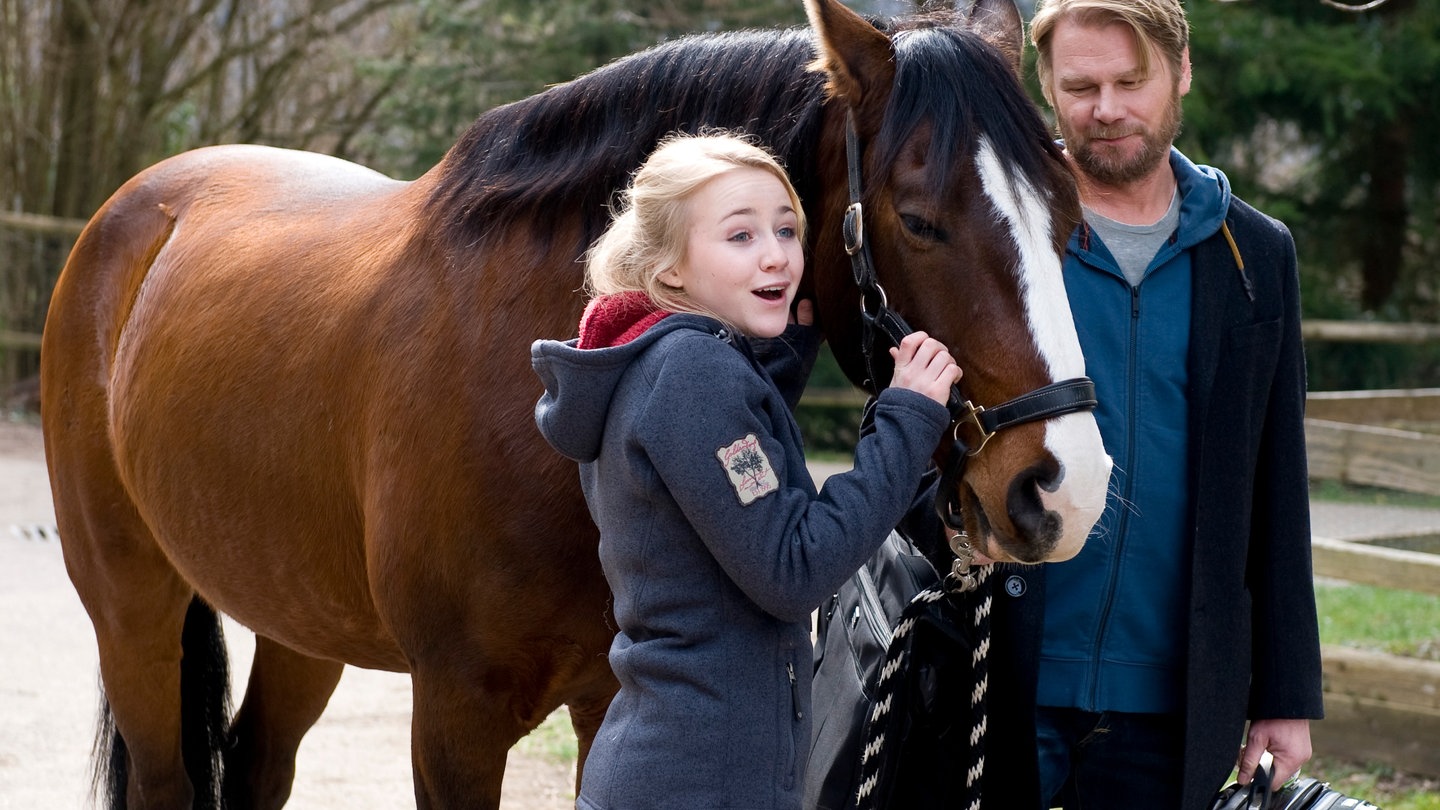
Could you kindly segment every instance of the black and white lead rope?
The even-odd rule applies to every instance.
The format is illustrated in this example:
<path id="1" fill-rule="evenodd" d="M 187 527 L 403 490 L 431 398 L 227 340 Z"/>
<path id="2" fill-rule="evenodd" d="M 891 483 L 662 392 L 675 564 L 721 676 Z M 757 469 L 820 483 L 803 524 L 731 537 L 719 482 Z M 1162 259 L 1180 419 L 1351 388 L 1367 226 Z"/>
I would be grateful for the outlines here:
<path id="1" fill-rule="evenodd" d="M 53 524 L 33 523 L 13 524 L 9 527 L 11 535 L 20 540 L 45 542 L 50 541 L 58 541 L 58 530 Z"/>
<path id="2" fill-rule="evenodd" d="M 988 686 L 987 658 L 990 641 L 989 622 L 991 610 L 991 595 L 984 585 L 994 567 L 988 564 L 971 569 L 971 574 L 961 579 L 949 578 L 916 594 L 906 606 L 892 632 L 885 660 L 878 677 L 861 758 L 860 780 L 856 791 L 856 810 L 869 810 L 875 807 L 877 785 L 892 712 L 897 676 L 904 672 L 909 652 L 906 640 L 918 617 L 930 604 L 954 595 L 975 591 L 979 600 L 975 607 L 973 620 L 976 642 L 971 658 L 970 733 L 968 741 L 971 761 L 966 770 L 965 794 L 956 806 L 969 810 L 980 810 L 980 783 L 984 769 L 984 740 L 987 724 L 985 703 Z"/>

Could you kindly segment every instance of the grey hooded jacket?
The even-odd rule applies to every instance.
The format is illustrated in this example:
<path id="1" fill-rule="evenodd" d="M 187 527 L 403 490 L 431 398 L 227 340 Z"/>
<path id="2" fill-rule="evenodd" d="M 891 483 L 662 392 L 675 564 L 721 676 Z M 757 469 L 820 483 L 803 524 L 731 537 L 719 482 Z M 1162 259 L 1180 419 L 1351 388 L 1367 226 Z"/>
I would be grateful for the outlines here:
<path id="1" fill-rule="evenodd" d="M 581 485 L 601 535 L 599 555 L 612 592 L 618 631 L 608 658 L 621 686 L 586 761 L 578 806 L 587 810 L 662 808 L 798 808 L 810 736 L 811 612 L 873 553 L 907 509 L 949 418 L 944 407 L 911 390 L 885 390 L 878 400 L 874 433 L 859 441 L 853 471 L 832 477 L 818 495 L 805 465 L 800 433 L 784 399 L 742 338 L 731 337 L 712 319 L 680 314 L 669 316 L 629 344 L 581 351 L 572 342 L 538 341 L 532 347 L 532 364 L 547 388 L 536 408 L 537 423 L 551 445 L 580 464 Z"/>

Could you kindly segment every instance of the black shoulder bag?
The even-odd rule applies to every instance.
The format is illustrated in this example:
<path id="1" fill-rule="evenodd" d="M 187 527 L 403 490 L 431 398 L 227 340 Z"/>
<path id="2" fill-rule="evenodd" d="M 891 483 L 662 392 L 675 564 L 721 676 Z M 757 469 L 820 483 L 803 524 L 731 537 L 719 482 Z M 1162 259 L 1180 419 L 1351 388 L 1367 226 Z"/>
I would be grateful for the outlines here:
<path id="1" fill-rule="evenodd" d="M 813 690 L 814 730 L 806 777 L 804 807 L 819 810 L 892 807 L 919 810 L 956 807 L 956 779 L 964 785 L 963 769 L 973 756 L 969 743 L 973 722 L 972 691 L 963 685 L 975 683 L 976 603 L 989 590 L 985 585 L 965 593 L 946 592 L 936 571 L 921 551 L 899 532 L 892 532 L 874 556 L 822 607 L 819 618 Z M 882 704 L 876 702 L 887 660 L 892 662 Z"/>

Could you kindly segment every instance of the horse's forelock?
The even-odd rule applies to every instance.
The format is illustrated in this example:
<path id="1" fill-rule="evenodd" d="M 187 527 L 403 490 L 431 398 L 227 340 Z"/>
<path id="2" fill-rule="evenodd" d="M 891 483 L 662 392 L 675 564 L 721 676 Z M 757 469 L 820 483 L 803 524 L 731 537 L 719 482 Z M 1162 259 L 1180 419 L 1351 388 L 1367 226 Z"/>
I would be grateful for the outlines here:
<path id="1" fill-rule="evenodd" d="M 913 28 L 898 32 L 894 39 L 896 58 L 895 84 L 875 147 L 881 165 L 892 165 L 919 126 L 930 125 L 932 136 L 925 162 L 936 194 L 949 182 L 955 161 L 961 156 L 957 144 L 972 157 L 980 136 L 984 134 L 999 157 L 1036 188 L 1049 187 L 1046 151 L 1054 150 L 1046 125 L 1009 64 L 997 50 L 973 33 L 942 25 Z"/>

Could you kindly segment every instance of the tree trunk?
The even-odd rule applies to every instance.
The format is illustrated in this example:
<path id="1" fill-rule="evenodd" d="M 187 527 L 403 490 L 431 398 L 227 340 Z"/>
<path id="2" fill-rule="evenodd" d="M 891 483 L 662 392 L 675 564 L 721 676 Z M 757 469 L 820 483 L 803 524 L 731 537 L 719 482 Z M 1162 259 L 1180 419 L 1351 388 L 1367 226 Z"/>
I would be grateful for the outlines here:
<path id="1" fill-rule="evenodd" d="M 56 152 L 54 193 L 48 214 L 61 217 L 89 218 L 91 212 L 91 180 L 96 174 L 95 112 L 100 102 L 97 79 L 100 73 L 96 68 L 105 62 L 97 47 L 96 34 L 85 3 L 80 0 L 62 0 L 54 27 L 54 52 L 58 55 L 52 64 L 61 71 L 57 99 L 59 116 Z"/>
<path id="2" fill-rule="evenodd" d="M 1362 305 L 1368 311 L 1375 311 L 1386 303 L 1394 291 L 1402 266 L 1409 211 L 1406 194 L 1412 136 L 1409 126 L 1398 122 L 1406 119 L 1399 117 L 1394 125 L 1384 127 L 1372 134 L 1369 150 L 1369 173 L 1366 208 L 1360 215 L 1369 222 L 1362 232 L 1361 258 L 1362 266 Z"/>

